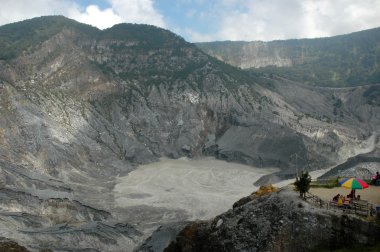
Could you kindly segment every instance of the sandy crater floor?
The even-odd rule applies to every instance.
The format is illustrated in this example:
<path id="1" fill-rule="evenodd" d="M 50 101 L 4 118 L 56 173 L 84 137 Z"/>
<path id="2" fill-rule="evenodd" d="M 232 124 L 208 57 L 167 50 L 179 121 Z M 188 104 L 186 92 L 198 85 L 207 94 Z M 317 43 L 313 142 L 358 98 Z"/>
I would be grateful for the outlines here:
<path id="1" fill-rule="evenodd" d="M 125 208 L 136 206 L 148 206 L 186 211 L 187 215 L 192 219 L 205 219 L 213 217 L 231 208 L 233 203 L 243 197 L 248 195 L 258 188 L 252 184 L 262 176 L 277 171 L 276 169 L 261 169 L 239 164 L 231 163 L 210 158 L 205 158 L 197 160 L 191 160 L 184 158 L 175 160 L 169 159 L 162 159 L 158 162 L 141 166 L 124 177 L 118 178 L 114 191 L 116 204 L 118 207 Z"/>

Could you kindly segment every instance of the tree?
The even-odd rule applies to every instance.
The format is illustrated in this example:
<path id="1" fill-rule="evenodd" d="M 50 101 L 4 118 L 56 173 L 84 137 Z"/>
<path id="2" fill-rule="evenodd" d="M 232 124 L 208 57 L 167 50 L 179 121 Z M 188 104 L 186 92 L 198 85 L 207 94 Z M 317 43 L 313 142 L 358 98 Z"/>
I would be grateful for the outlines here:
<path id="1" fill-rule="evenodd" d="M 303 198 L 305 198 L 306 191 L 307 192 L 308 192 L 310 188 L 311 178 L 308 172 L 306 172 L 302 171 L 301 174 L 296 177 L 296 181 L 294 183 L 295 187 L 296 185 L 296 190 L 300 192 L 300 196 Z"/>

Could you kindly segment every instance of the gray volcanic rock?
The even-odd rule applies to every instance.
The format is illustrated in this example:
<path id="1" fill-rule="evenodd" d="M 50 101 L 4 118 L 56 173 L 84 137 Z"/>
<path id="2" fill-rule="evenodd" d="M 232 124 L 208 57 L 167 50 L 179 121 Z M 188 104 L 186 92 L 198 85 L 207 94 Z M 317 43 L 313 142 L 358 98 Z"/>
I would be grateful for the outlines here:
<path id="1" fill-rule="evenodd" d="M 185 226 L 189 224 L 189 222 L 179 222 L 177 223 L 169 223 L 156 229 L 149 238 L 144 241 L 142 245 L 135 249 L 135 251 L 146 252 L 152 252 L 163 251 L 170 243 L 176 239 L 177 235 Z"/>
<path id="2" fill-rule="evenodd" d="M 209 221 L 203 221 L 193 222 L 183 229 L 178 235 L 176 241 L 170 244 L 164 251 L 306 251 L 322 249 L 335 249 L 371 245 L 375 245 L 380 234 L 380 227 L 373 222 L 368 222 L 353 215 L 348 215 L 314 206 L 300 199 L 296 192 L 285 189 L 274 193 L 255 198 Z"/>
<path id="3" fill-rule="evenodd" d="M 25 248 L 26 247 L 21 246 L 15 242 L 9 239 L 2 237 L 0 237 L 0 251 L 7 251 L 24 252 L 31 252 Z"/>
<path id="4" fill-rule="evenodd" d="M 17 25 L 36 22 L 34 29 L 52 29 L 43 21 L 56 23 L 56 29 L 39 44 L 31 44 L 28 53 L 20 54 L 9 60 L 0 60 L 2 89 L 0 93 L 2 113 L 0 139 L 4 143 L 0 148 L 2 155 L 14 164 L 25 165 L 62 180 L 67 179 L 77 184 L 88 177 L 99 179 L 130 171 L 136 164 L 149 163 L 162 156 L 170 157 L 212 155 L 222 159 L 265 167 L 279 167 L 289 173 L 296 173 L 295 162 L 289 157 L 296 153 L 301 158 L 297 162 L 298 169 L 310 169 L 307 164 L 316 169 L 334 164 L 353 155 L 346 152 L 342 158 L 338 152 L 357 147 L 378 127 L 378 107 L 375 102 L 368 106 L 368 99 L 375 99 L 376 90 L 367 94 L 365 88 L 349 90 L 334 90 L 334 100 L 329 90 L 317 90 L 281 79 L 272 79 L 272 90 L 265 88 L 266 79 L 253 79 L 246 73 L 217 61 L 170 32 L 152 27 L 124 24 L 102 31 L 79 24 L 61 17 L 46 17 L 23 22 Z M 357 119 L 363 111 L 359 108 L 365 109 L 373 116 Z M 339 98 L 341 103 L 337 109 L 338 116 L 334 116 L 334 106 Z M 81 176 L 72 176 L 74 170 L 78 171 Z M 21 36 L 26 44 L 31 43 Z"/>
<path id="5" fill-rule="evenodd" d="M 55 251 L 73 251 L 77 250 L 78 246 L 89 249 L 93 251 L 120 251 L 121 246 L 130 250 L 143 234 L 133 226 L 125 223 L 119 223 L 114 220 L 109 212 L 84 205 L 75 200 L 57 198 L 41 199 L 24 192 L 18 192 L 8 189 L 0 189 L 0 211 L 2 236 L 3 235 L 20 241 L 18 243 L 28 247 L 33 251 L 44 249 L 49 249 Z"/>
<path id="6" fill-rule="evenodd" d="M 291 55 L 291 46 L 287 45 L 285 41 L 266 42 L 258 41 L 245 42 L 241 41 L 220 41 L 218 42 L 211 42 L 197 43 L 197 46 L 212 56 L 215 57 L 232 65 L 240 67 L 244 69 L 251 68 L 257 68 L 269 66 L 275 66 L 280 67 L 291 66 L 298 62 L 299 60 Z"/>
<path id="7" fill-rule="evenodd" d="M 372 151 L 378 140 L 370 137 L 379 130 L 378 85 L 346 89 L 324 89 L 312 88 L 280 78 L 253 77 L 247 73 L 218 61 L 169 31 L 146 25 L 121 24 L 102 31 L 62 17 L 42 17 L 0 27 L 0 187 L 3 200 L 0 227 L 16 242 L 34 251 L 57 243 L 56 251 L 81 247 L 81 239 L 93 250 L 120 251 L 121 247 L 131 250 L 146 234 L 133 224 L 141 220 L 149 222 L 150 227 L 160 225 L 162 211 L 149 206 L 121 209 L 116 204 L 113 191 L 118 176 L 124 176 L 141 164 L 157 161 L 161 157 L 193 157 L 209 155 L 226 160 L 264 167 L 278 167 L 280 172 L 267 179 L 282 179 L 295 174 L 298 169 L 313 170 L 340 163 L 355 155 Z M 62 227 L 70 248 L 59 242 L 58 234 Z M 154 217 L 143 220 L 144 216 L 136 218 L 142 210 Z M 115 224 L 106 225 L 105 222 L 126 224 L 129 228 L 121 228 Z M 289 158 L 295 154 L 300 158 L 296 160 Z M 43 233 L 50 238 L 45 242 Z"/>
<path id="8" fill-rule="evenodd" d="M 331 178 L 342 177 L 356 177 L 365 178 L 370 180 L 376 173 L 380 168 L 380 159 L 379 155 L 380 151 L 378 148 L 373 151 L 365 154 L 360 154 L 356 156 L 350 158 L 345 162 L 338 165 L 334 167 L 329 171 L 324 174 L 318 178 L 323 180 Z"/>

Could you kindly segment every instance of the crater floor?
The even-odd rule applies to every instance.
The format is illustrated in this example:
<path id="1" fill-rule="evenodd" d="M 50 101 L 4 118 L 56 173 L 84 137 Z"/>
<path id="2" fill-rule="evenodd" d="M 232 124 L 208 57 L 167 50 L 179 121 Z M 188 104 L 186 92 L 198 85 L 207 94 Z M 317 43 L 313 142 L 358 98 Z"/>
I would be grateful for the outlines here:
<path id="1" fill-rule="evenodd" d="M 162 159 L 158 162 L 140 166 L 139 168 L 129 173 L 127 176 L 118 178 L 114 191 L 115 195 L 116 206 L 123 208 L 138 206 L 161 208 L 180 210 L 186 213 L 188 219 L 203 219 L 210 218 L 227 210 L 239 199 L 251 193 L 258 188 L 252 184 L 262 176 L 277 171 L 275 168 L 271 169 L 260 169 L 249 166 L 217 160 L 213 158 L 206 158 L 195 160 L 184 158 L 174 160 L 170 159 Z"/>

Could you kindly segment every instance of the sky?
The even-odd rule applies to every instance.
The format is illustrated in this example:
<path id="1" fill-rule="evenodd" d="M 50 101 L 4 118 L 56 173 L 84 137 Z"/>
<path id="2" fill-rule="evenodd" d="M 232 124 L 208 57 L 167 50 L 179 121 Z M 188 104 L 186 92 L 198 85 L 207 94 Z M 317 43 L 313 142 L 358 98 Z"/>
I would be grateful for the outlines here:
<path id="1" fill-rule="evenodd" d="M 380 0 L 0 0 L 0 25 L 46 15 L 62 15 L 75 20 L 95 26 L 101 29 L 109 28 L 118 23 L 141 23 L 155 25 L 172 31 L 183 37 L 188 41 L 193 42 L 236 40 L 254 41 L 258 40 L 267 41 L 283 39 L 324 37 L 349 33 L 371 28 L 380 27 Z"/>

